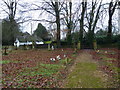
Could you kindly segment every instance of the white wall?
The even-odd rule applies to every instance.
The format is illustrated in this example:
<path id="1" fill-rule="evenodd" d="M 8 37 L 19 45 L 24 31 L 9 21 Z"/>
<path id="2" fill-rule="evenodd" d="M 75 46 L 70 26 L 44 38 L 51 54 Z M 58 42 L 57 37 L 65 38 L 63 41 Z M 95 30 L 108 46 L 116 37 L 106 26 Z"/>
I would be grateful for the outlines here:
<path id="1" fill-rule="evenodd" d="M 32 45 L 32 42 L 19 42 L 17 39 L 17 43 L 18 44 L 14 43 L 14 46 L 18 45 L 16 46 L 18 47 L 22 45 Z M 44 44 L 44 42 L 36 42 L 36 44 Z"/>

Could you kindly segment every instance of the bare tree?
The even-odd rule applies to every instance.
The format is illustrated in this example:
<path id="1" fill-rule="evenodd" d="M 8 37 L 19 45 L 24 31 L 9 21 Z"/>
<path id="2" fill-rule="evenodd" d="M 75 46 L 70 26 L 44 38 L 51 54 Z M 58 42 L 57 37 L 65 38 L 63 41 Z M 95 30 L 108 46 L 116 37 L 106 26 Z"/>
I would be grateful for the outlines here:
<path id="1" fill-rule="evenodd" d="M 7 13 L 9 17 L 9 21 L 10 19 L 11 21 L 15 18 L 17 6 L 19 0 L 2 0 L 5 5 L 7 8 L 8 9 L 6 9 L 2 7 L 2 10 L 6 13 Z"/>
<path id="2" fill-rule="evenodd" d="M 56 20 L 57 28 L 57 47 L 60 47 L 60 14 L 58 1 L 54 3 L 52 2 L 51 2 L 54 7 L 56 16 Z"/>
<path id="3" fill-rule="evenodd" d="M 111 2 L 109 4 L 109 12 L 108 10 L 109 14 L 108 27 L 107 39 L 109 43 L 112 41 L 112 37 L 111 39 L 112 35 L 112 17 L 115 11 L 117 4 L 117 3 L 116 1 L 114 5 L 113 0 L 111 0 Z"/>
<path id="4" fill-rule="evenodd" d="M 65 9 L 67 17 L 65 17 L 65 19 L 67 23 L 68 24 L 66 24 L 68 29 L 67 36 L 67 40 L 68 44 L 71 44 L 72 42 L 71 32 L 72 26 L 72 4 L 71 0 L 69 2 L 69 11 L 68 9 L 67 2 L 66 5 L 66 11 Z"/>
<path id="5" fill-rule="evenodd" d="M 17 7 L 18 1 L 20 0 L 2 0 L 4 5 L 4 7 L 2 7 L 2 9 L 8 16 L 9 21 L 10 23 L 9 22 L 10 26 L 9 29 L 11 33 L 10 32 L 12 40 L 11 42 L 14 43 L 15 37 L 15 31 L 14 33 L 15 29 L 19 29 L 15 27 L 18 27 L 17 22 L 16 24 L 15 18 Z"/>
<path id="6" fill-rule="evenodd" d="M 87 0 L 83 1 L 85 0 L 82 0 L 82 10 L 80 20 L 79 19 L 80 25 L 79 37 L 80 43 L 81 41 L 81 45 L 82 47 L 83 39 L 83 35 L 84 23 L 84 17 L 85 19 L 84 15 L 85 17 L 85 13 L 87 9 L 86 10 L 87 6 Z"/>
<path id="7" fill-rule="evenodd" d="M 96 38 L 94 37 L 94 31 L 95 31 L 95 28 L 100 15 L 100 9 L 102 5 L 101 4 L 102 3 L 102 0 L 100 1 L 100 3 L 98 4 L 98 1 L 96 0 L 95 2 L 92 1 L 92 6 L 91 6 L 91 9 L 87 17 L 87 21 L 88 21 L 88 34 L 87 35 L 88 38 L 87 38 L 89 42 L 90 47 L 93 48 L 93 41 Z M 99 6 L 98 6 L 99 5 Z"/>
<path id="8" fill-rule="evenodd" d="M 66 34 L 67 32 L 66 37 L 67 42 L 69 45 L 72 44 L 72 39 L 74 42 L 72 35 L 71 35 L 74 31 L 76 27 L 78 24 L 80 13 L 80 5 L 82 4 L 76 3 L 75 3 L 70 0 L 71 1 L 67 1 L 63 3 L 65 4 L 62 6 L 62 10 L 60 15 L 63 15 L 63 18 L 60 20 L 63 21 L 63 24 L 66 28 L 67 31 Z M 74 8 L 74 12 L 73 10 Z"/>
<path id="9" fill-rule="evenodd" d="M 60 15 L 61 7 L 60 9 L 61 4 L 62 3 L 57 0 L 51 0 L 49 1 L 43 0 L 42 5 L 34 4 L 32 5 L 36 7 L 27 11 L 36 11 L 34 10 L 38 11 L 39 9 L 40 12 L 44 11 L 44 13 L 48 13 L 46 14 L 50 16 L 48 17 L 52 16 L 51 20 L 52 19 L 54 18 L 54 21 L 50 20 L 46 20 L 46 19 L 41 20 L 37 19 L 39 20 L 33 20 L 36 21 L 45 21 L 51 23 L 56 23 L 57 31 L 57 41 L 56 39 L 57 43 L 57 47 L 60 47 L 60 37 L 61 39 L 60 35 L 61 37 L 60 32 Z M 41 15 L 43 14 L 42 12 Z"/>

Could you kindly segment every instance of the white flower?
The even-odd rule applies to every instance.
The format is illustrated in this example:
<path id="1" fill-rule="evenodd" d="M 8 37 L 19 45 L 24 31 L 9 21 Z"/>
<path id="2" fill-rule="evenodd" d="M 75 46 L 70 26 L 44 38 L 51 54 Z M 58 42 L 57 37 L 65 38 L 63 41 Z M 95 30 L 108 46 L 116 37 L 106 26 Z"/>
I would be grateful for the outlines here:
<path id="1" fill-rule="evenodd" d="M 98 53 L 99 53 L 99 50 L 95 51 Z"/>
<path id="2" fill-rule="evenodd" d="M 66 57 L 65 53 L 63 57 Z"/>
<path id="3" fill-rule="evenodd" d="M 60 56 L 60 55 L 56 56 L 56 57 L 59 61 L 61 59 Z"/>
<path id="4" fill-rule="evenodd" d="M 107 51 L 104 52 L 107 53 Z"/>
<path id="5" fill-rule="evenodd" d="M 55 61 L 55 58 L 50 58 L 51 61 Z"/>

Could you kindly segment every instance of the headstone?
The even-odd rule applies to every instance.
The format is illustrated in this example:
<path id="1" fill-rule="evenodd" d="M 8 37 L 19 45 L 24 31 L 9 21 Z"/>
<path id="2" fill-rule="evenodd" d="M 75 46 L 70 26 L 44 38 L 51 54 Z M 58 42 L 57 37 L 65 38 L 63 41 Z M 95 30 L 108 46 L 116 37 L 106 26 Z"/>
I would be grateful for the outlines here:
<path id="1" fill-rule="evenodd" d="M 97 48 L 97 44 L 96 41 L 93 42 L 94 50 L 98 49 Z"/>
<path id="2" fill-rule="evenodd" d="M 48 49 L 50 52 L 50 44 L 48 44 Z"/>
<path id="3" fill-rule="evenodd" d="M 54 50 L 54 46 L 52 46 L 51 49 Z"/>
<path id="4" fill-rule="evenodd" d="M 24 43 L 23 48 L 24 46 L 24 50 L 26 50 L 26 45 Z"/>
<path id="5" fill-rule="evenodd" d="M 15 50 L 17 50 L 17 42 L 15 42 Z"/>
<path id="6" fill-rule="evenodd" d="M 36 42 L 32 41 L 32 49 L 35 49 L 35 43 Z"/>
<path id="7" fill-rule="evenodd" d="M 81 49 L 80 43 L 81 45 L 80 40 L 77 45 L 77 49 Z"/>
<path id="8" fill-rule="evenodd" d="M 8 47 L 6 45 L 4 48 L 4 55 L 8 55 L 7 51 Z"/>
<path id="9" fill-rule="evenodd" d="M 76 54 L 77 52 L 77 48 L 74 48 L 74 50 L 73 54 Z"/>

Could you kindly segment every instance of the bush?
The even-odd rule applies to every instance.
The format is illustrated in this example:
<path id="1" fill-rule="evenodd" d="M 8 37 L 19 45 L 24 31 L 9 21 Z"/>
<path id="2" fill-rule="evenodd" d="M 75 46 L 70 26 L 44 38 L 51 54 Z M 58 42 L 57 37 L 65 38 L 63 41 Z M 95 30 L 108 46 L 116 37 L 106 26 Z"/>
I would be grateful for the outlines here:
<path id="1" fill-rule="evenodd" d="M 103 37 L 96 37 L 97 43 L 97 44 L 101 45 L 106 44 L 108 44 L 107 39 L 105 36 Z M 118 43 L 116 42 L 120 41 L 120 35 L 115 35 L 113 36 L 112 37 L 112 43 Z"/>
<path id="2" fill-rule="evenodd" d="M 67 41 L 61 41 L 61 45 L 64 46 L 64 45 L 68 45 Z"/>
<path id="3" fill-rule="evenodd" d="M 106 44 L 107 42 L 106 41 L 106 37 L 98 37 L 96 38 L 97 44 L 101 44 L 99 45 L 103 44 Z"/>
<path id="4" fill-rule="evenodd" d="M 120 40 L 118 43 L 118 48 L 120 51 Z"/>
<path id="5" fill-rule="evenodd" d="M 116 43 L 120 41 L 120 35 L 115 35 L 114 37 L 113 35 L 112 43 Z"/>

